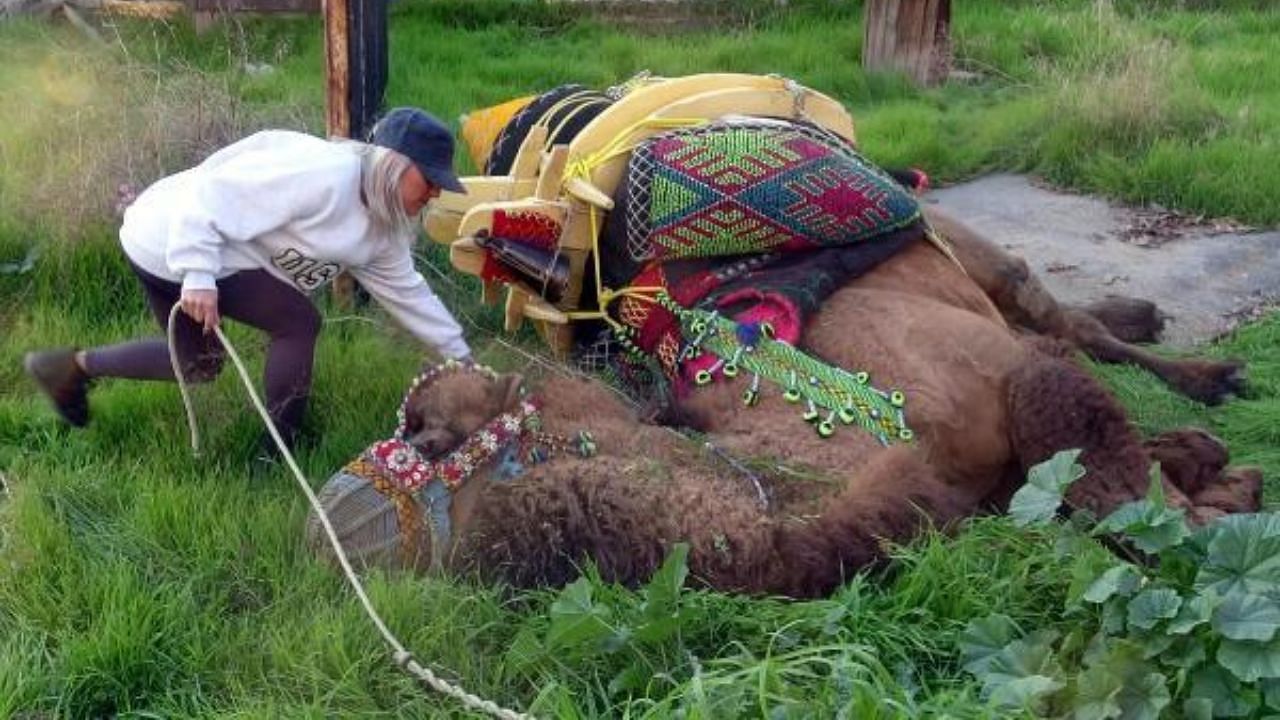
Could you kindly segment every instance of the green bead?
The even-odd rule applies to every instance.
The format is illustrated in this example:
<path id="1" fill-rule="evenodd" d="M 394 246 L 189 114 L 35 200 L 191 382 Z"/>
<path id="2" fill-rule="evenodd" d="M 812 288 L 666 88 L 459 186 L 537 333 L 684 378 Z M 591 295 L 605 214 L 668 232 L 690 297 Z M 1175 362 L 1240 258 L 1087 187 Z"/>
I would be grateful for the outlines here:
<path id="1" fill-rule="evenodd" d="M 834 433 L 834 427 L 831 422 L 824 420 L 817 424 L 816 429 L 819 436 L 824 439 L 831 437 Z"/>
<path id="2" fill-rule="evenodd" d="M 784 393 L 784 399 L 788 402 L 793 403 L 798 402 L 801 398 L 801 394 L 798 388 L 793 387 L 787 389 Z"/>
<path id="3" fill-rule="evenodd" d="M 811 422 L 815 421 L 819 417 L 819 413 L 814 409 L 807 409 L 802 415 L 803 419 L 807 422 Z"/>
<path id="4" fill-rule="evenodd" d="M 914 439 L 914 432 L 908 428 L 905 427 L 899 430 L 898 435 L 899 439 L 905 441 L 910 441 Z"/>
<path id="5" fill-rule="evenodd" d="M 711 373 L 704 369 L 697 372 L 695 376 L 695 381 L 697 385 L 705 385 L 710 383 L 713 379 Z"/>
<path id="6" fill-rule="evenodd" d="M 743 404 L 748 407 L 755 406 L 758 402 L 759 398 L 759 394 L 756 390 L 748 389 L 743 392 L 742 397 Z"/>
<path id="7" fill-rule="evenodd" d="M 895 407 L 901 408 L 905 402 L 905 396 L 901 391 L 895 390 L 890 394 L 890 403 Z"/>
<path id="8" fill-rule="evenodd" d="M 856 383 L 864 385 L 869 382 L 869 374 L 865 371 L 858 371 L 854 376 Z"/>
<path id="9" fill-rule="evenodd" d="M 733 363 L 728 363 L 721 369 L 725 377 L 732 378 L 737 376 L 739 372 L 739 368 L 737 364 Z"/>
<path id="10" fill-rule="evenodd" d="M 768 339 L 773 339 L 775 336 L 775 329 L 769 322 L 762 322 L 760 328 L 762 336 Z"/>
<path id="11" fill-rule="evenodd" d="M 838 410 L 838 415 L 841 421 L 845 424 L 851 424 L 855 422 L 857 416 L 853 408 L 849 407 L 843 407 Z"/>

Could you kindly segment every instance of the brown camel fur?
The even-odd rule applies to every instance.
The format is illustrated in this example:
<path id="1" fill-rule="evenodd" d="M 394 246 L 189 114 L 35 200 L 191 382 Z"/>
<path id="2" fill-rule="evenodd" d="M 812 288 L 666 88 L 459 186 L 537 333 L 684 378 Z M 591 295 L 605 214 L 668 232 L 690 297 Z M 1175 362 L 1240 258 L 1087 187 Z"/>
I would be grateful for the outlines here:
<path id="1" fill-rule="evenodd" d="M 744 474 L 666 428 L 638 423 L 632 409 L 599 383 L 553 378 L 538 387 L 546 431 L 568 436 L 585 429 L 596 435 L 600 453 L 589 460 L 561 453 L 509 483 L 475 478 L 454 495 L 448 565 L 520 585 L 566 583 L 588 559 L 610 580 L 636 584 L 649 577 L 675 542 L 689 542 L 691 574 L 709 586 L 732 591 L 809 596 L 826 594 L 855 572 L 884 558 L 884 541 L 904 542 L 929 524 L 940 526 L 1005 504 L 1030 467 L 1062 449 L 1079 448 L 1088 474 L 1070 489 L 1067 502 L 1102 515 L 1146 493 L 1150 460 L 1162 461 L 1169 504 L 1187 509 L 1193 522 L 1257 508 L 1262 478 L 1256 470 L 1225 470 L 1225 448 L 1205 432 L 1175 431 L 1143 445 L 1113 398 L 1055 342 L 1021 336 L 1009 328 L 975 276 L 1000 275 L 966 265 L 967 273 L 930 245 L 918 242 L 833 294 L 808 323 L 801 343 L 808 352 L 840 367 L 867 370 L 878 387 L 903 389 L 915 443 L 886 448 L 858 429 L 843 428 L 831 439 L 821 440 L 776 389 L 764 393 L 758 406 L 744 410 L 739 399 L 745 379 L 719 380 L 678 402 L 679 417 L 721 451 L 753 468 L 773 500 L 762 508 Z M 415 444 L 432 456 L 452 446 L 512 404 L 518 378 L 459 373 L 446 376 L 409 399 L 408 416 Z M 1030 291 L 1025 276 L 1004 309 L 1037 301 L 1026 325 L 1066 315 L 1042 289 Z M 1173 375 L 1192 378 L 1196 367 L 1189 365 Z"/>

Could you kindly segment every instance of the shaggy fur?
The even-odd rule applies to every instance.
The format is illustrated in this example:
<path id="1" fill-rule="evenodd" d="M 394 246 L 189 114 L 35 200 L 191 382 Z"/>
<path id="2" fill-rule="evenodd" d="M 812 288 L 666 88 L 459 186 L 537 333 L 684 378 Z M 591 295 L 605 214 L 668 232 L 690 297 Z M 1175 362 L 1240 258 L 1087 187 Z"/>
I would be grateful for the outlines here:
<path id="1" fill-rule="evenodd" d="M 840 367 L 870 371 L 873 385 L 905 391 L 907 420 L 917 435 L 914 444 L 883 448 L 866 433 L 843 427 L 833 439 L 821 440 L 777 388 L 765 392 L 758 406 L 746 411 L 739 400 L 746 378 L 717 382 L 680 400 L 676 413 L 721 450 L 751 464 L 767 487 L 771 506 L 762 508 L 751 486 L 737 471 L 668 429 L 640 423 L 631 408 L 598 383 L 554 378 L 540 385 L 545 430 L 567 437 L 585 428 L 594 434 L 601 454 L 589 460 L 561 453 L 507 484 L 475 477 L 455 495 L 449 565 L 520 586 L 565 583 L 589 559 L 606 579 L 631 584 L 646 580 L 677 541 L 689 543 L 691 575 L 711 587 L 742 592 L 813 596 L 828 593 L 855 572 L 883 560 L 885 543 L 906 541 L 931 524 L 946 527 L 969 515 L 1005 505 L 1029 468 L 1061 449 L 1080 448 L 1088 474 L 1069 491 L 1068 502 L 1101 515 L 1147 492 L 1150 458 L 1163 463 L 1168 498 L 1199 522 L 1224 512 L 1257 509 L 1261 475 L 1251 470 L 1225 470 L 1225 449 L 1205 432 L 1168 432 L 1144 446 L 1107 390 L 1074 362 L 1070 346 L 1041 338 L 1024 339 L 1007 326 L 995 304 L 1041 303 L 1039 309 L 1017 306 L 1024 317 L 1061 317 L 1050 297 L 1015 289 L 994 304 L 978 282 L 931 246 L 919 242 L 835 293 L 809 321 L 801 342 L 808 351 Z M 511 406 L 516 378 L 485 379 L 462 373 L 444 377 L 409 401 L 408 420 L 423 450 L 435 454 Z M 1211 385 L 1221 367 L 1202 373 Z"/>

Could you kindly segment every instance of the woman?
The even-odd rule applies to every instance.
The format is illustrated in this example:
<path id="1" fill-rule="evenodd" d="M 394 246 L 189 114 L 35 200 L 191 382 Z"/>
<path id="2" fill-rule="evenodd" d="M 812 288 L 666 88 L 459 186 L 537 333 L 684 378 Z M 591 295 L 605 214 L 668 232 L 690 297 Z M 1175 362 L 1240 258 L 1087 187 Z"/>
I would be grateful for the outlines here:
<path id="1" fill-rule="evenodd" d="M 196 382 L 211 380 L 222 368 L 223 350 L 213 331 L 223 315 L 266 332 L 269 338 L 264 383 L 269 413 L 287 442 L 295 441 L 310 391 L 313 354 L 322 318 L 306 296 L 345 269 L 409 331 L 446 358 L 465 359 L 471 354 L 460 327 L 414 266 L 410 249 L 416 238 L 415 217 L 442 190 L 466 192 L 453 171 L 453 136 L 438 119 L 416 108 L 396 108 L 375 125 L 370 144 L 323 139 L 291 131 L 262 131 L 216 152 L 198 166 L 154 183 L 126 210 L 120 234 L 123 249 L 162 328 L 167 326 L 172 305 L 181 303 L 175 342 L 185 380 Z M 88 386 L 93 379 L 110 377 L 172 381 L 173 373 L 166 339 L 153 338 L 88 349 L 52 349 L 27 354 L 24 366 L 67 423 L 80 428 L 89 422 Z"/>

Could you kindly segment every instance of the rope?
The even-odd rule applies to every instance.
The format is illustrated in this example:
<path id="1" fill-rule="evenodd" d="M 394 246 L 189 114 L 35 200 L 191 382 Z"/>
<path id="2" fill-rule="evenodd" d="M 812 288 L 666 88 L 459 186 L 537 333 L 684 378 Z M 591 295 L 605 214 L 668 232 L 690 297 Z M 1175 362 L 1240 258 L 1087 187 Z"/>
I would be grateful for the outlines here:
<path id="1" fill-rule="evenodd" d="M 528 361 L 566 377 L 594 381 L 599 379 L 589 373 L 567 367 L 505 340 L 500 336 L 491 336 L 489 332 L 464 311 L 458 309 L 457 314 L 479 334 L 509 351 L 522 356 Z M 697 440 L 669 426 L 662 425 L 662 429 L 672 435 L 687 441 L 699 443 L 703 449 L 709 451 L 713 456 L 727 464 L 751 483 L 762 508 L 769 510 L 769 500 L 758 475 L 752 471 L 741 461 L 723 449 L 706 440 Z M 656 303 L 656 297 L 646 294 L 663 290 L 659 287 L 639 286 L 616 292 L 607 291 L 610 303 L 614 296 L 631 295 L 639 299 Z M 415 254 L 419 260 L 456 293 L 461 293 L 463 289 L 452 277 L 442 271 L 425 257 Z M 605 383 L 604 387 L 626 404 L 635 409 L 639 409 L 639 403 L 611 384 Z M 569 317 L 599 317 L 594 313 L 571 313 Z M 779 471 L 783 466 L 775 466 Z"/>
<path id="2" fill-rule="evenodd" d="M 470 710 L 482 712 L 501 720 L 532 720 L 532 716 L 507 709 L 471 693 L 439 677 L 430 669 L 420 665 L 390 630 L 377 612 L 349 561 L 327 515 L 253 387 L 253 383 L 239 355 L 220 327 L 215 326 L 214 331 L 236 367 L 247 393 L 303 492 L 320 519 L 346 577 L 361 603 L 366 613 L 392 651 L 392 658 L 395 664 L 434 690 L 458 701 Z M 198 433 L 194 413 L 178 363 L 174 334 L 176 320 L 181 304 L 175 304 L 170 312 L 168 324 L 169 350 L 190 426 L 193 450 L 198 453 Z"/>

